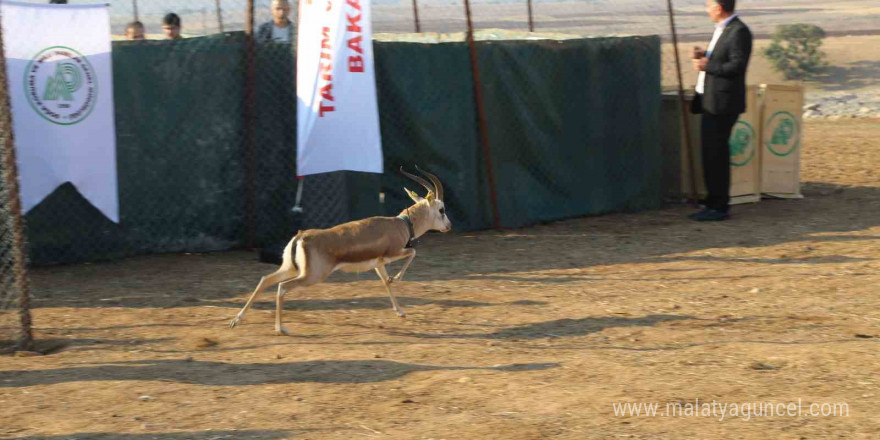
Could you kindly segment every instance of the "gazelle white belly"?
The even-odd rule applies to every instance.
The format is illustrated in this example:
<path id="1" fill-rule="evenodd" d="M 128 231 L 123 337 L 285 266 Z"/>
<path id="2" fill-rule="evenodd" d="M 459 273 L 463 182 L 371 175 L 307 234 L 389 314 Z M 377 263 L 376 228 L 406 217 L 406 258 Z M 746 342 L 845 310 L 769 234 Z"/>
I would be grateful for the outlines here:
<path id="1" fill-rule="evenodd" d="M 334 269 L 334 271 L 339 270 L 345 272 L 364 272 L 372 270 L 376 268 L 380 265 L 380 259 L 376 258 L 378 259 L 374 259 L 361 262 L 351 263 L 339 263 Z"/>

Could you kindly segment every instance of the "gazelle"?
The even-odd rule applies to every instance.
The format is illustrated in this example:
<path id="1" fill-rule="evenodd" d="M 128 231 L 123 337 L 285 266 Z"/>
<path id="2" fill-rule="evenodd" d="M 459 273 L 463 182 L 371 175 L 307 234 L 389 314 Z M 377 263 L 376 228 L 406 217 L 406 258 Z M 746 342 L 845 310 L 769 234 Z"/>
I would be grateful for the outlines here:
<path id="1" fill-rule="evenodd" d="M 424 199 L 409 189 L 403 188 L 414 203 L 395 217 L 374 217 L 342 224 L 329 229 L 300 231 L 286 246 L 282 255 L 282 264 L 278 270 L 262 278 L 242 309 L 230 322 L 231 329 L 239 323 L 257 295 L 266 288 L 278 283 L 276 298 L 275 332 L 280 335 L 291 335 L 282 324 L 281 317 L 284 295 L 290 290 L 320 283 L 336 270 L 355 272 L 375 270 L 389 295 L 392 306 L 399 317 L 405 317 L 405 312 L 398 304 L 391 290 L 391 283 L 401 280 L 416 254 L 413 244 L 414 240 L 431 230 L 447 232 L 453 228 L 446 214 L 443 198 L 443 185 L 435 175 L 415 168 L 431 181 L 409 173 L 400 167 L 401 173 L 423 186 L 428 191 Z M 384 265 L 406 258 L 400 273 L 390 278 Z"/>

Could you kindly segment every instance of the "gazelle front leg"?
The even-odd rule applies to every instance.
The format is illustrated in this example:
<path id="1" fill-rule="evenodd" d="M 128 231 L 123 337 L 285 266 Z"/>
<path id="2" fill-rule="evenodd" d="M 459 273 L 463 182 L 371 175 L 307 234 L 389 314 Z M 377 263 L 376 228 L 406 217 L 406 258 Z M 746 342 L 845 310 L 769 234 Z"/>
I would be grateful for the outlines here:
<path id="1" fill-rule="evenodd" d="M 391 280 L 388 275 L 384 265 L 380 264 L 375 270 L 381 280 L 382 281 L 391 300 L 393 308 L 396 312 L 399 317 L 405 318 L 405 313 L 399 305 L 396 300 L 391 290 Z"/>
<path id="2" fill-rule="evenodd" d="M 416 255 L 416 250 L 412 248 L 408 248 L 404 250 L 403 255 L 407 258 L 398 274 L 393 277 L 389 279 L 389 284 L 396 281 L 401 281 L 406 271 Z"/>

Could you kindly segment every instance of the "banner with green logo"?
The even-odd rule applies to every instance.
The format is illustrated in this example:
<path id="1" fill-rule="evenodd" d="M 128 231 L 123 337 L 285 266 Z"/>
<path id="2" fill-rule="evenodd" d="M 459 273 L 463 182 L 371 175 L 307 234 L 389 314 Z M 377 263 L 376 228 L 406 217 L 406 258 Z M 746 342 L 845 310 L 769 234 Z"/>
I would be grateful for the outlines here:
<path id="1" fill-rule="evenodd" d="M 24 211 L 29 211 L 64 183 L 71 182 L 82 195 L 111 220 L 119 222 L 116 162 L 116 141 L 113 100 L 110 27 L 107 5 L 64 5 L 20 3 L 4 1 L 0 4 L 15 141 L 21 186 L 21 198 Z"/>

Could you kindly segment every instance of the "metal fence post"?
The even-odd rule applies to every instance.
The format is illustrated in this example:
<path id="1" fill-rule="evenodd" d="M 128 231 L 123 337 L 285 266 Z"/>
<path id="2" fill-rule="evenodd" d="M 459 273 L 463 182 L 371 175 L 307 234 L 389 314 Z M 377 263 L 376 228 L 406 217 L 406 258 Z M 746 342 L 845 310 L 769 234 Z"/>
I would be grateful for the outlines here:
<path id="1" fill-rule="evenodd" d="M 673 50 L 675 58 L 678 84 L 678 95 L 680 106 L 682 122 L 683 126 L 686 152 L 689 170 L 688 171 L 691 177 L 691 186 L 692 190 L 690 196 L 691 202 L 696 206 L 697 193 L 696 174 L 694 168 L 693 152 L 691 144 L 691 140 L 687 106 L 684 97 L 683 81 L 679 56 L 677 33 L 675 25 L 672 0 L 667 0 L 670 25 L 673 42 Z"/>
<path id="2" fill-rule="evenodd" d="M 26 249 L 25 227 L 21 206 L 11 111 L 11 105 L 8 86 L 5 52 L 2 25 L 0 25 L 0 139 L 2 151 L 4 187 L 7 194 L 8 211 L 7 228 L 12 234 L 12 245 L 9 250 L 13 260 L 12 270 L 14 281 L 14 287 L 18 292 L 18 302 L 21 332 L 18 344 L 18 349 L 26 351 L 33 351 L 34 346 L 26 264 L 27 260 Z"/>
<path id="3" fill-rule="evenodd" d="M 417 33 L 421 33 L 420 26 L 420 22 L 418 8 L 417 0 L 412 0 L 413 10 L 414 15 L 415 31 Z"/>
<path id="4" fill-rule="evenodd" d="M 470 0 L 465 0 L 465 10 L 467 21 L 467 38 L 470 54 L 475 97 L 477 110 L 478 124 L 478 131 L 481 145 L 483 149 L 486 162 L 486 168 L 490 194 L 493 216 L 493 224 L 496 229 L 500 228 L 500 218 L 496 188 L 496 183 L 492 163 L 482 91 L 478 58 L 474 37 L 472 18 L 470 4 Z"/>
<path id="5" fill-rule="evenodd" d="M 222 13 L 221 0 L 215 0 L 215 3 L 217 19 L 220 34 L 224 32 L 224 28 L 223 24 Z"/>
<path id="6" fill-rule="evenodd" d="M 534 32 L 534 28 L 533 9 L 532 0 L 527 0 L 528 14 L 528 20 L 529 30 L 530 32 Z"/>
<path id="7" fill-rule="evenodd" d="M 246 201 L 245 205 L 246 213 L 246 247 L 251 249 L 254 245 L 256 230 L 256 207 L 255 180 L 256 176 L 255 161 L 255 81 L 256 77 L 255 58 L 254 23 L 254 0 L 248 0 L 246 14 L 246 35 L 245 46 L 246 64 L 244 121 L 245 135 L 245 157 Z"/>

